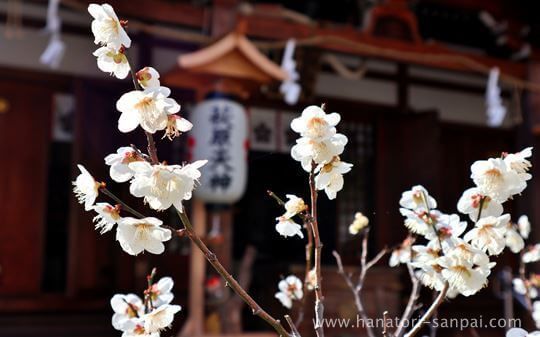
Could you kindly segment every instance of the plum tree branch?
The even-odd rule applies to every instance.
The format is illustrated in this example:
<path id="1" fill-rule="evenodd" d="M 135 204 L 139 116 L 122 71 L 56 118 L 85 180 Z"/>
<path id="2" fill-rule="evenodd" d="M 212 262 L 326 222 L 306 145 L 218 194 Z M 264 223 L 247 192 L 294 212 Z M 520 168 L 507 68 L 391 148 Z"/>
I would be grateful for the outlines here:
<path id="1" fill-rule="evenodd" d="M 195 232 L 193 227 L 185 211 L 181 212 L 177 210 L 180 219 L 185 228 L 185 232 L 190 239 L 204 254 L 207 260 L 239 297 L 251 308 L 253 314 L 260 317 L 273 327 L 278 334 L 283 337 L 290 337 L 291 335 L 283 326 L 280 321 L 273 317 L 260 307 L 260 305 L 247 293 L 233 277 L 222 265 L 215 254 L 210 250 L 202 240 Z"/>

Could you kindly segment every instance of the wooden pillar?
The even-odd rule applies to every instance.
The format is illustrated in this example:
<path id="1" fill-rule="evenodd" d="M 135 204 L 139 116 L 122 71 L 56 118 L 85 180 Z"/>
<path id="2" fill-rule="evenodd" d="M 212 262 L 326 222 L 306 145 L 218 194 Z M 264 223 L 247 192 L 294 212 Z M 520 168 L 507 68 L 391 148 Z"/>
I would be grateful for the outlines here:
<path id="1" fill-rule="evenodd" d="M 409 108 L 409 95 L 408 72 L 408 65 L 403 63 L 398 63 L 397 68 L 397 104 L 398 108 L 401 113 L 406 113 Z"/>
<path id="2" fill-rule="evenodd" d="M 212 8 L 211 35 L 214 37 L 219 37 L 224 35 L 230 32 L 235 28 L 237 19 L 236 12 L 239 1 L 237 0 L 214 0 Z"/>

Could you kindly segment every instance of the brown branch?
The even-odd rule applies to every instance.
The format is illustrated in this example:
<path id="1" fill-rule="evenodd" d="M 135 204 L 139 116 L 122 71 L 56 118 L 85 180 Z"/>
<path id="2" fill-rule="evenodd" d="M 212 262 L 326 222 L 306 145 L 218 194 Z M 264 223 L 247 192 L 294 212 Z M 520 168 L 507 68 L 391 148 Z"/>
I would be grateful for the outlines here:
<path id="1" fill-rule="evenodd" d="M 313 236 L 312 232 L 310 228 L 310 221 L 305 220 L 304 221 L 304 227 L 307 233 L 307 242 L 305 246 L 305 261 L 304 288 L 306 292 L 310 281 L 310 274 L 312 267 L 313 245 Z M 295 323 L 298 327 L 302 323 L 305 313 L 305 308 L 307 299 L 307 295 L 304 295 L 300 304 L 299 309 L 298 316 Z"/>
<path id="2" fill-rule="evenodd" d="M 224 333 L 231 334 L 238 334 L 242 332 L 242 309 L 245 304 L 239 296 L 232 296 L 232 298 L 228 299 L 225 304 L 220 307 L 221 315 L 223 320 L 222 325 Z M 245 249 L 245 251 L 239 266 L 237 280 L 240 285 L 243 289 L 249 289 L 252 277 L 252 270 L 253 264 L 256 258 L 257 252 L 256 248 L 249 244 Z"/>
<path id="3" fill-rule="evenodd" d="M 312 268 L 313 242 L 313 234 L 311 228 L 310 229 L 312 219 L 310 214 L 306 211 L 302 212 L 297 215 L 303 220 L 303 226 L 307 233 L 307 242 L 305 246 L 305 256 L 306 262 L 305 266 L 304 283 L 304 289 L 307 290 L 309 281 L 309 275 Z M 307 296 L 303 296 L 299 307 L 298 316 L 295 322 L 294 322 L 297 327 L 302 323 L 305 315 L 305 309 L 307 298 Z M 277 202 L 281 206 L 285 206 L 285 202 L 278 196 L 273 192 L 267 189 L 267 194 Z"/>
<path id="4" fill-rule="evenodd" d="M 383 337 L 387 337 L 388 336 L 387 325 L 388 315 L 388 311 L 384 311 L 383 314 L 383 329 L 382 333 Z"/>
<path id="5" fill-rule="evenodd" d="M 435 300 L 431 305 L 426 312 L 408 333 L 405 334 L 404 337 L 413 337 L 421 330 L 423 326 L 431 317 L 437 310 L 443 302 L 446 297 L 447 292 L 449 288 L 448 282 L 446 282 L 443 288 Z"/>
<path id="6" fill-rule="evenodd" d="M 363 288 L 367 272 L 371 268 L 388 252 L 387 248 L 382 249 L 374 258 L 367 262 L 367 248 L 369 233 L 369 227 L 363 231 L 360 273 L 356 286 L 352 281 L 351 277 L 345 273 L 340 255 L 335 250 L 333 253 L 338 266 L 338 271 L 342 276 L 353 294 L 356 308 L 359 314 L 366 323 L 369 320 L 361 299 L 361 292 Z M 366 329 L 369 337 L 375 337 L 375 333 L 370 325 L 366 325 Z"/>
<path id="7" fill-rule="evenodd" d="M 400 320 L 397 328 L 394 334 L 395 337 L 401 337 L 404 333 L 405 324 L 408 323 L 414 312 L 416 308 L 416 303 L 419 297 L 421 288 L 421 284 L 417 277 L 414 275 L 414 271 L 411 265 L 407 263 L 407 267 L 412 284 L 412 288 L 410 296 L 405 310 Z"/>
<path id="8" fill-rule="evenodd" d="M 143 218 L 147 217 L 145 216 L 141 213 L 135 210 L 128 205 L 115 195 L 111 192 L 105 187 L 101 187 L 99 192 L 101 192 L 109 197 L 119 204 L 121 205 L 121 209 L 126 211 L 134 215 L 139 218 Z"/>
<path id="9" fill-rule="evenodd" d="M 148 145 L 147 148 L 148 153 L 150 157 L 152 165 L 153 164 L 158 164 L 159 160 L 157 154 L 157 149 L 152 134 L 146 131 L 145 132 L 145 133 L 147 140 Z"/>
<path id="10" fill-rule="evenodd" d="M 283 316 L 289 325 L 291 329 L 291 336 L 294 337 L 299 337 L 301 336 L 295 324 L 292 320 L 290 316 L 288 315 Z"/>
<path id="11" fill-rule="evenodd" d="M 315 306 L 315 329 L 317 337 L 324 337 L 323 319 L 324 315 L 324 306 L 323 302 L 324 298 L 323 294 L 321 280 L 322 282 L 321 269 L 321 258 L 322 244 L 319 233 L 317 215 L 317 192 L 315 184 L 315 175 L 314 173 L 316 165 L 313 161 L 311 171 L 309 177 L 309 182 L 311 198 L 311 227 L 313 235 L 314 247 L 314 263 L 316 279 L 315 284 L 315 293 L 316 297 Z"/>
<path id="12" fill-rule="evenodd" d="M 361 298 L 360 293 L 358 290 L 358 286 L 355 286 L 351 279 L 350 275 L 347 275 L 344 269 L 340 255 L 336 251 L 332 251 L 334 256 L 338 267 L 338 273 L 341 274 L 347 285 L 350 289 L 353 295 L 355 303 L 358 313 L 362 318 L 363 322 L 368 322 L 369 318 L 364 308 Z M 371 326 L 369 324 L 365 325 L 367 333 L 369 337 L 375 337 L 375 334 Z"/>
<path id="13" fill-rule="evenodd" d="M 216 256 L 205 244 L 195 232 L 191 223 L 185 212 L 181 212 L 177 210 L 177 212 L 186 230 L 186 233 L 190 239 L 199 249 L 205 256 L 207 260 L 212 266 L 221 276 L 231 288 L 251 309 L 253 314 L 258 316 L 264 320 L 275 329 L 278 334 L 283 337 L 290 337 L 290 335 L 280 322 L 274 318 L 259 306 L 259 305 L 240 285 L 226 269 L 225 269 Z"/>

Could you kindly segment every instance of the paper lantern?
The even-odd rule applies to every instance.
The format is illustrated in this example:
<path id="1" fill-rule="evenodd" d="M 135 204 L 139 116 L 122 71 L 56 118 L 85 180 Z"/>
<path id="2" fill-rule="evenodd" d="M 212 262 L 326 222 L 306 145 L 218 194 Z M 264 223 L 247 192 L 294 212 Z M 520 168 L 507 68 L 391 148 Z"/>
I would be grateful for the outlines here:
<path id="1" fill-rule="evenodd" d="M 200 185 L 195 191 L 195 196 L 208 203 L 231 204 L 239 200 L 245 191 L 247 179 L 247 155 L 248 123 L 246 113 L 242 105 L 228 98 L 212 98 L 199 103 L 192 112 L 190 119 L 194 126 L 191 132 L 191 154 L 193 160 L 207 159 L 208 163 L 201 169 Z"/>

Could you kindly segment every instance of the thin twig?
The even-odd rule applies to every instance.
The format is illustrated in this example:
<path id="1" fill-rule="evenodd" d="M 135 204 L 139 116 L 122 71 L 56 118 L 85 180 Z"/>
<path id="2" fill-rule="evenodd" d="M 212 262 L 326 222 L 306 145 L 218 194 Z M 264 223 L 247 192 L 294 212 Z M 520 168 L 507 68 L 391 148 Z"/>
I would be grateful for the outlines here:
<path id="1" fill-rule="evenodd" d="M 357 288 L 352 281 L 350 276 L 346 274 L 342 262 L 340 255 L 336 251 L 332 251 L 334 256 L 338 267 L 338 273 L 340 273 L 353 294 L 355 305 L 359 314 L 364 322 L 368 322 L 369 318 L 364 308 L 359 291 L 357 291 Z M 372 328 L 369 324 L 365 324 L 366 330 L 369 337 L 375 337 L 375 334 Z"/>
<path id="2" fill-rule="evenodd" d="M 361 268 L 358 282 L 355 286 L 350 276 L 345 273 L 340 255 L 335 250 L 333 253 L 338 266 L 338 271 L 342 276 L 353 294 L 355 303 L 358 313 L 366 323 L 369 319 L 366 312 L 361 299 L 361 292 L 363 288 L 367 272 L 371 268 L 388 252 L 387 248 L 382 249 L 374 258 L 367 262 L 367 246 L 369 234 L 369 227 L 363 231 L 361 262 Z M 366 329 L 369 337 L 375 337 L 375 333 L 370 325 L 366 325 Z"/>
<path id="3" fill-rule="evenodd" d="M 412 288 L 406 308 L 400 320 L 397 328 L 394 334 L 396 337 L 400 337 L 404 334 L 406 323 L 408 323 L 414 312 L 416 308 L 416 303 L 419 297 L 421 288 L 421 284 L 417 277 L 414 275 L 414 271 L 411 265 L 407 263 L 407 267 L 412 284 Z"/>
<path id="4" fill-rule="evenodd" d="M 295 324 L 292 320 L 290 316 L 288 315 L 283 316 L 289 325 L 291 329 L 291 336 L 295 337 L 299 337 L 301 336 Z"/>
<path id="5" fill-rule="evenodd" d="M 432 337 L 436 337 L 437 332 L 438 328 L 438 325 L 434 324 L 430 324 L 429 327 L 430 332 L 429 336 Z M 433 312 L 432 319 L 433 317 L 432 321 L 437 321 L 438 317 L 438 309 L 437 309 Z M 436 292 L 434 291 L 432 291 L 432 296 L 434 302 L 436 299 Z"/>
<path id="6" fill-rule="evenodd" d="M 100 189 L 100 193 L 101 192 L 109 197 L 119 204 L 121 205 L 122 209 L 134 215 L 139 218 L 143 218 L 147 217 L 145 216 L 141 213 L 135 210 L 128 205 L 111 192 L 107 189 L 107 188 L 103 187 Z"/>
<path id="7" fill-rule="evenodd" d="M 130 144 L 130 146 L 137 154 L 139 156 L 146 161 L 150 162 L 151 160 L 148 155 L 144 153 L 134 144 Z"/>
<path id="8" fill-rule="evenodd" d="M 146 131 L 145 130 L 145 134 L 147 139 L 148 145 L 147 150 L 149 154 L 152 164 L 158 164 L 159 160 L 157 154 L 157 149 L 152 134 Z"/>
<path id="9" fill-rule="evenodd" d="M 383 329 L 382 333 L 383 337 L 387 337 L 388 333 L 387 329 L 388 311 L 384 311 L 383 314 Z"/>
<path id="10" fill-rule="evenodd" d="M 443 302 L 446 297 L 447 292 L 449 288 L 448 282 L 445 282 L 444 286 L 442 290 L 426 312 L 408 333 L 405 334 L 404 337 L 412 337 L 416 335 L 422 328 L 424 324 L 428 321 Z"/>
<path id="11" fill-rule="evenodd" d="M 278 196 L 273 192 L 271 190 L 267 190 L 267 194 L 271 197 L 281 206 L 285 206 L 285 202 Z"/>
<path id="12" fill-rule="evenodd" d="M 203 253 L 208 261 L 212 266 L 221 276 L 231 288 L 251 309 L 253 314 L 258 316 L 264 320 L 275 329 L 276 332 L 281 336 L 286 337 L 290 337 L 290 335 L 280 322 L 274 318 L 265 311 L 259 305 L 240 285 L 226 269 L 222 265 L 215 254 L 209 250 L 209 249 L 201 239 L 195 232 L 193 227 L 185 211 L 183 212 L 177 211 L 178 214 L 186 230 L 187 235 L 191 240 Z"/>
<path id="13" fill-rule="evenodd" d="M 313 233 L 314 249 L 314 265 L 316 278 L 315 285 L 315 293 L 316 297 L 315 306 L 315 330 L 317 337 L 324 337 L 323 319 L 324 315 L 324 306 L 323 302 L 324 298 L 322 289 L 321 262 L 322 243 L 320 237 L 318 226 L 317 213 L 317 190 L 315 184 L 315 171 L 316 165 L 313 161 L 311 171 L 309 177 L 309 181 L 311 200 L 311 228 Z"/>
<path id="14" fill-rule="evenodd" d="M 313 234 L 310 228 L 310 223 L 306 218 L 303 223 L 307 233 L 307 242 L 305 246 L 305 264 L 304 285 L 304 289 L 308 290 L 308 286 L 310 282 L 310 273 L 312 269 L 313 244 Z M 307 296 L 303 296 L 301 303 L 299 307 L 298 315 L 295 323 L 298 327 L 302 323 L 305 313 L 305 308 L 307 300 Z"/>

